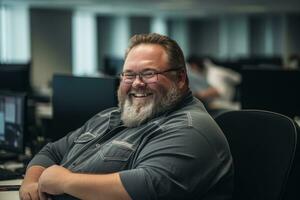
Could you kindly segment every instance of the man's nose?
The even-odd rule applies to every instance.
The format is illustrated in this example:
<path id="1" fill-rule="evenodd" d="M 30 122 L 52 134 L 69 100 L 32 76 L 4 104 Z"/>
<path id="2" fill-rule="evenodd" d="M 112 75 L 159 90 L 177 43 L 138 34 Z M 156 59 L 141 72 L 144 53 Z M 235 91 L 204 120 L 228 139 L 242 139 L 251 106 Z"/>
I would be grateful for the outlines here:
<path id="1" fill-rule="evenodd" d="M 140 75 L 137 75 L 135 78 L 134 82 L 132 84 L 133 87 L 141 87 L 145 86 L 145 83 Z"/>

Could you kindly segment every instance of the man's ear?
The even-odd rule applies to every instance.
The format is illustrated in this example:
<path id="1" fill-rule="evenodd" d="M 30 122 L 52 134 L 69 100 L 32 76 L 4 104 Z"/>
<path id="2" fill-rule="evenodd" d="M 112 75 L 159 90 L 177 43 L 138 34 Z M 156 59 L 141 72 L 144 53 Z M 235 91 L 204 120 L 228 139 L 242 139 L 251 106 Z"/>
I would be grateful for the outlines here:
<path id="1" fill-rule="evenodd" d="M 182 89 L 187 83 L 187 75 L 186 70 L 182 70 L 178 72 L 177 75 L 177 82 L 179 83 L 177 83 L 179 88 Z"/>

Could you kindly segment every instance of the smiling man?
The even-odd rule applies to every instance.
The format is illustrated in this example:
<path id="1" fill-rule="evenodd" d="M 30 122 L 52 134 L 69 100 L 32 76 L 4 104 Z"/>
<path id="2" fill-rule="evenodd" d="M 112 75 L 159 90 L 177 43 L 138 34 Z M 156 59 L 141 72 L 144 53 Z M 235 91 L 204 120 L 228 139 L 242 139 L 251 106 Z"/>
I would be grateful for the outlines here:
<path id="1" fill-rule="evenodd" d="M 174 66 L 170 68 L 168 64 L 168 56 L 163 47 L 157 44 L 148 44 L 146 43 L 131 47 L 126 57 L 123 72 L 121 75 L 122 79 L 124 80 L 119 89 L 118 95 L 119 99 L 119 106 L 122 111 L 122 116 L 121 118 L 125 125 L 129 127 L 140 125 L 146 120 L 153 117 L 154 115 L 167 110 L 179 101 L 181 96 L 188 91 L 187 84 L 185 84 L 186 78 L 184 71 L 185 70 L 184 66 Z M 168 78 L 173 76 L 173 79 L 178 79 L 175 83 L 174 80 Z M 178 78 L 176 76 L 178 71 L 181 71 Z M 177 87 L 176 82 L 181 83 Z"/>
<path id="2" fill-rule="evenodd" d="M 84 126 L 70 133 L 65 137 L 53 143 L 47 144 L 33 159 L 28 166 L 26 174 L 20 190 L 20 196 L 21 200 L 34 199 L 46 199 L 50 196 L 54 199 L 70 199 L 139 200 L 223 200 L 230 199 L 233 188 L 233 171 L 232 160 L 228 145 L 224 136 L 219 128 L 206 111 L 200 101 L 193 97 L 189 89 L 183 53 L 175 41 L 165 36 L 157 34 L 143 34 L 134 36 L 126 53 L 120 85 L 118 92 L 119 107 L 106 110 L 101 112 L 88 121 Z"/>

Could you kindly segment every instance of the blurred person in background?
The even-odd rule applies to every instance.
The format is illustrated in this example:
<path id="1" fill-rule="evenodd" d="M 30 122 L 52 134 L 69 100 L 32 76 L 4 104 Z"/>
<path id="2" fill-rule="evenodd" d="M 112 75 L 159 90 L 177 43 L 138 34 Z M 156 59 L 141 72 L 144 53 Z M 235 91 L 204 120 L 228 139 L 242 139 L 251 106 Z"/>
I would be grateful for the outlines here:
<path id="1" fill-rule="evenodd" d="M 240 105 L 236 105 L 234 101 L 234 98 L 236 94 L 236 88 L 241 82 L 242 77 L 239 73 L 234 71 L 229 68 L 227 68 L 215 64 L 212 59 L 208 58 L 205 58 L 204 64 L 207 69 L 207 79 L 210 84 L 218 90 L 219 96 L 213 103 L 212 101 L 211 107 L 219 109 L 238 109 Z"/>
<path id="2" fill-rule="evenodd" d="M 204 63 L 204 59 L 200 57 L 196 56 L 190 56 L 187 60 L 187 71 L 189 79 L 189 84 L 190 88 L 193 93 L 193 95 L 199 99 L 207 106 L 208 106 L 210 102 L 219 97 L 220 95 L 217 89 L 209 84 L 207 78 L 207 70 Z"/>
<path id="3" fill-rule="evenodd" d="M 287 63 L 284 68 L 288 70 L 299 70 L 300 68 L 300 55 L 298 54 L 293 54 L 289 56 Z"/>
<path id="4" fill-rule="evenodd" d="M 190 84 L 190 88 L 193 93 L 193 95 L 199 99 L 205 104 L 206 108 L 210 111 L 217 109 L 236 109 L 236 107 L 233 103 L 234 97 L 236 93 L 236 87 L 241 81 L 241 75 L 231 69 L 216 65 L 211 59 L 207 57 L 196 56 L 192 56 L 187 59 L 188 73 Z"/>

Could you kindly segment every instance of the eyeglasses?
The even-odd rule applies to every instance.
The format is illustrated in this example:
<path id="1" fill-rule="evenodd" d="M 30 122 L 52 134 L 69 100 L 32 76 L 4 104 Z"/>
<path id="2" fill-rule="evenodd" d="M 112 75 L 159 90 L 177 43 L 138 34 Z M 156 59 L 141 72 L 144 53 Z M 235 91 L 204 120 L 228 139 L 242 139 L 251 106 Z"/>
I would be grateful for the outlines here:
<path id="1" fill-rule="evenodd" d="M 169 72 L 182 70 L 183 69 L 182 67 L 180 68 L 169 69 L 164 71 L 159 72 L 154 70 L 149 70 L 138 73 L 130 72 L 122 72 L 120 75 L 122 81 L 127 84 L 132 84 L 135 80 L 138 75 L 139 80 L 140 79 L 145 83 L 149 84 L 150 83 L 156 83 L 158 79 L 158 74 L 163 74 Z"/>

